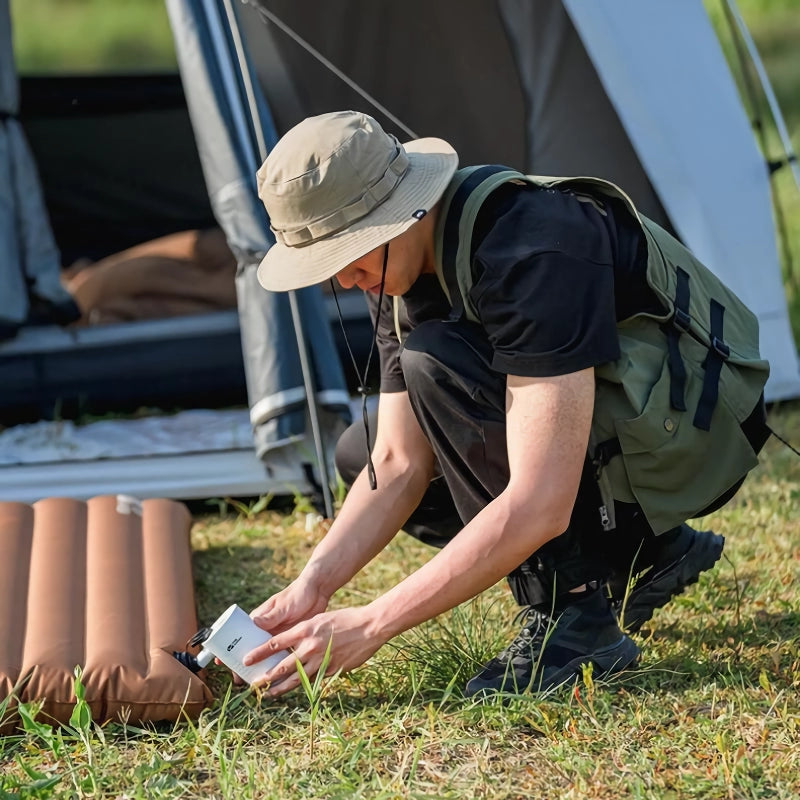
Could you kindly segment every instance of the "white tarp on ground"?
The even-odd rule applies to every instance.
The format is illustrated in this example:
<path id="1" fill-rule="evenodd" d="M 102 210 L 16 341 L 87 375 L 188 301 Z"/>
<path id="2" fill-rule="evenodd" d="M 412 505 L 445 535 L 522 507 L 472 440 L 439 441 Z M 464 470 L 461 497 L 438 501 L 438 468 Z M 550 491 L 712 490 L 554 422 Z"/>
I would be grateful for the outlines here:
<path id="1" fill-rule="evenodd" d="M 790 327 L 781 276 L 772 216 L 768 173 L 717 38 L 702 4 L 693 0 L 674 0 L 668 4 L 651 0 L 619 0 L 587 3 L 582 0 L 563 0 L 640 159 L 679 235 L 703 262 L 722 277 L 759 317 L 762 355 L 770 360 L 772 369 L 766 393 L 769 400 L 800 396 L 800 369 Z"/>
<path id="2" fill-rule="evenodd" d="M 252 432 L 248 415 L 241 411 L 188 410 L 171 416 L 157 416 L 135 419 L 116 419 L 102 420 L 80 426 L 71 421 L 42 421 L 14 426 L 0 433 L 0 465 L 45 463 L 64 460 L 83 461 L 137 457 L 148 455 L 174 454 L 178 445 L 187 455 L 207 452 L 252 449 Z"/>
<path id="3" fill-rule="evenodd" d="M 79 426 L 70 421 L 44 421 L 12 427 L 0 432 L 0 501 L 34 502 L 44 497 L 70 497 L 80 499 L 109 494 L 185 499 L 259 496 L 270 493 L 277 495 L 309 495 L 316 491 L 309 481 L 305 465 L 317 463 L 314 445 L 304 437 L 273 450 L 266 465 L 256 456 L 248 410 L 244 409 L 218 410 L 187 410 L 173 415 L 135 419 L 110 419 Z M 333 457 L 336 436 L 332 435 L 325 442 L 330 475 L 334 474 Z M 360 400 L 350 400 L 351 414 L 361 416 Z M 372 396 L 367 404 L 371 407 L 378 397 Z"/>
<path id="4" fill-rule="evenodd" d="M 270 493 L 281 494 L 308 493 L 312 490 L 301 464 L 314 462 L 313 445 L 307 442 L 276 449 L 267 466 L 256 457 L 248 411 L 244 410 L 189 410 L 170 416 L 123 420 L 103 420 L 79 427 L 70 421 L 42 422 L 12 427 L 0 433 L 0 499 L 31 503 L 41 498 L 62 496 L 83 499 L 102 494 L 129 494 L 141 497 L 166 497 L 183 499 L 234 496 L 254 496 Z"/>

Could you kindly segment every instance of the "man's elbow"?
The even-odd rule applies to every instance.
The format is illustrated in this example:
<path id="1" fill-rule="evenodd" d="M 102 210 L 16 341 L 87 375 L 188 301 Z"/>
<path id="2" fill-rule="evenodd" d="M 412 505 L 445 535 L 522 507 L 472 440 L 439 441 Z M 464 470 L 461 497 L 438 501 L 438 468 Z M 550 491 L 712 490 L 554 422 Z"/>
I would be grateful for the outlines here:
<path id="1" fill-rule="evenodd" d="M 373 450 L 372 457 L 376 471 L 394 475 L 403 476 L 410 480 L 422 482 L 427 485 L 435 476 L 434 463 L 433 458 L 426 453 L 415 453 L 394 448 L 385 448 L 377 447 Z"/>
<path id="2" fill-rule="evenodd" d="M 552 491 L 544 497 L 539 492 L 528 492 L 519 497 L 517 501 L 512 503 L 516 525 L 529 531 L 532 537 L 538 541 L 540 546 L 553 539 L 565 532 L 569 526 L 572 515 L 575 499 L 573 494 L 560 491 Z"/>

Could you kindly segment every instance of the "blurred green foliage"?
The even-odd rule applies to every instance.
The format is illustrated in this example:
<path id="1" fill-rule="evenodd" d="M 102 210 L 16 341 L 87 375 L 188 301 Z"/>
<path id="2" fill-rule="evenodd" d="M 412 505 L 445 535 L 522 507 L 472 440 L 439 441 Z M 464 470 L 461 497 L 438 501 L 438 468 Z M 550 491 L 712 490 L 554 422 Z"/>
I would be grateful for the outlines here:
<path id="1" fill-rule="evenodd" d="M 736 4 L 753 37 L 788 130 L 794 152 L 800 150 L 800 17 L 800 0 L 739 0 Z M 800 345 L 800 191 L 789 167 L 783 166 L 773 177 L 773 196 L 776 207 L 776 223 L 780 232 L 779 245 L 791 324 L 796 342 Z M 751 120 L 760 121 L 763 126 L 765 142 L 764 149 L 766 158 L 772 161 L 781 159 L 785 154 L 764 94 L 759 90 L 752 99 L 744 89 L 743 65 L 737 55 L 724 12 L 725 0 L 705 0 L 705 5 L 718 32 L 725 54 L 729 61 Z M 753 70 L 749 64 L 750 84 L 759 86 Z"/>
<path id="2" fill-rule="evenodd" d="M 43 73 L 150 72 L 176 69 L 176 61 L 172 36 L 164 0 L 10 0 L 16 64 L 21 74 Z"/>

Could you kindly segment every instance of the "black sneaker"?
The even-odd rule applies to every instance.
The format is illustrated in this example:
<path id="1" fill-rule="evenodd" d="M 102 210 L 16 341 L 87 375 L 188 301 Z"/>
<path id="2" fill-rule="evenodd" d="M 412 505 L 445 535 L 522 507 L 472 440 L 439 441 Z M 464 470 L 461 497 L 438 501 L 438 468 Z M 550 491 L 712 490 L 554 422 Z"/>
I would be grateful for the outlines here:
<path id="1" fill-rule="evenodd" d="M 531 607 L 524 609 L 520 615 L 524 621 L 521 631 L 507 648 L 486 664 L 480 672 L 467 682 L 464 695 L 490 694 L 498 692 L 521 693 L 525 691 L 542 692 L 555 688 L 573 679 L 581 673 L 581 665 L 592 662 L 595 676 L 620 671 L 635 661 L 640 651 L 636 644 L 621 631 L 607 598 L 600 589 L 588 593 L 566 607 L 556 616 Z"/>
<path id="2" fill-rule="evenodd" d="M 657 557 L 653 566 L 633 578 L 632 588 L 628 589 L 628 578 L 609 583 L 612 605 L 617 614 L 622 628 L 629 632 L 636 632 L 651 618 L 655 610 L 663 606 L 674 596 L 681 593 L 687 586 L 696 583 L 701 573 L 713 567 L 720 557 L 724 546 L 724 537 L 709 531 L 698 531 L 684 524 L 676 541 Z"/>

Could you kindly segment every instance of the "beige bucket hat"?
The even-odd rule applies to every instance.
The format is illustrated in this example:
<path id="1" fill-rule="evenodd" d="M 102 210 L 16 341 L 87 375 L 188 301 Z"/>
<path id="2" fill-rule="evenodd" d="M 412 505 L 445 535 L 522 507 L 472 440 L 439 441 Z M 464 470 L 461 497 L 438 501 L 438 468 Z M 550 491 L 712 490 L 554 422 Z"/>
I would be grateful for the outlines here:
<path id="1" fill-rule="evenodd" d="M 385 132 L 373 117 L 359 112 L 343 111 L 307 118 L 285 134 L 257 172 L 258 193 L 267 210 L 276 241 L 258 267 L 258 280 L 265 289 L 284 292 L 324 281 L 360 257 L 402 233 L 422 217 L 438 202 L 458 166 L 457 152 L 446 142 L 436 138 L 421 138 L 402 145 L 394 136 Z"/>

